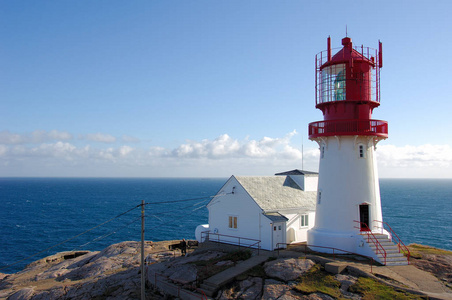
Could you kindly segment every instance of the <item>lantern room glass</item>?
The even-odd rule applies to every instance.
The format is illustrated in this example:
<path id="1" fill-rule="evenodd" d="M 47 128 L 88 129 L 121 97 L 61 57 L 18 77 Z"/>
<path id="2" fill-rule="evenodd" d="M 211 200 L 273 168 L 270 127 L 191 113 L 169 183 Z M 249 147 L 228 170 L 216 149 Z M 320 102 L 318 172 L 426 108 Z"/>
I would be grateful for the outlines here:
<path id="1" fill-rule="evenodd" d="M 321 103 L 327 102 L 338 101 L 342 101 L 346 100 L 346 73 L 345 64 L 338 64 L 323 68 L 321 71 L 321 94 L 322 96 Z"/>

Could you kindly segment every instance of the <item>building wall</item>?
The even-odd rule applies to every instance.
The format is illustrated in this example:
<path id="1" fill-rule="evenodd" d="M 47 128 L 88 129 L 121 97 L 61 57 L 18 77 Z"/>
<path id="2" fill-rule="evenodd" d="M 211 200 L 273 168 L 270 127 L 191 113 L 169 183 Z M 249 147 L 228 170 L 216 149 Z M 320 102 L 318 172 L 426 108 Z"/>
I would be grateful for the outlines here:
<path id="1" fill-rule="evenodd" d="M 309 212 L 299 211 L 301 212 L 294 213 L 284 212 L 283 214 L 289 219 L 286 224 L 287 224 L 287 243 L 306 242 L 307 240 L 307 231 L 313 227 L 315 223 L 315 212 Z M 301 215 L 305 215 L 304 214 L 308 215 L 309 222 L 307 227 L 305 226 L 301 226 Z"/>
<path id="2" fill-rule="evenodd" d="M 305 187 L 304 191 L 317 191 L 318 185 L 318 176 L 308 176 L 306 177 L 305 178 Z"/>
<path id="3" fill-rule="evenodd" d="M 219 238 L 224 242 L 238 244 L 238 239 L 234 237 L 247 238 L 257 240 L 261 240 L 261 248 L 266 249 L 271 249 L 271 228 L 269 219 L 262 215 L 262 210 L 243 188 L 234 177 L 231 177 L 212 201 L 207 206 L 209 213 L 209 229 L 211 233 L 216 233 L 220 234 Z M 229 216 L 237 218 L 237 228 L 229 228 Z M 256 241 L 241 239 L 239 243 L 252 244 Z M 215 235 L 211 235 L 211 239 L 215 239 Z M 226 238 L 224 235 L 231 236 Z"/>
<path id="4" fill-rule="evenodd" d="M 353 221 L 360 221 L 359 210 L 359 205 L 365 203 L 369 204 L 369 226 L 372 230 L 377 223 L 372 220 L 382 220 L 380 194 L 376 161 L 374 150 L 375 143 L 372 138 L 362 137 L 343 136 L 339 137 L 330 137 L 319 142 L 321 154 L 319 169 L 319 186 L 316 213 L 315 227 L 308 234 L 309 244 L 314 243 L 318 245 L 334 243 L 337 248 L 351 246 L 350 236 L 358 232 L 359 224 Z M 359 157 L 359 145 L 363 145 L 364 157 Z M 357 249 L 342 248 L 342 249 L 352 251 Z"/>

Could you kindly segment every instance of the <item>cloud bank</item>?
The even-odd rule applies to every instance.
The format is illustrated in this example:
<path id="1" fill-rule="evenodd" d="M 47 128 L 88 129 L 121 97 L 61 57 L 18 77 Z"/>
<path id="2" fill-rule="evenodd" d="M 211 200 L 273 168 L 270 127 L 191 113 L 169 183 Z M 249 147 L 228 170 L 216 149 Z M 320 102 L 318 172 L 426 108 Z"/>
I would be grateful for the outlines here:
<path id="1" fill-rule="evenodd" d="M 300 149 L 293 146 L 292 139 L 297 133 L 293 131 L 282 137 L 264 137 L 258 140 L 246 138 L 239 140 L 225 134 L 211 140 L 207 139 L 199 141 L 188 140 L 173 149 L 159 146 L 140 147 L 139 139 L 129 136 L 115 137 L 108 134 L 97 133 L 80 136 L 76 139 L 70 133 L 54 130 L 49 132 L 40 131 L 24 134 L 12 133 L 8 131 L 0 132 L 0 176 L 52 176 L 123 177 L 225 177 L 232 175 L 272 175 L 277 172 L 298 168 L 316 171 L 318 167 L 319 152 L 315 143 L 306 146 L 303 155 Z M 437 178 L 452 177 L 452 148 L 448 145 L 431 145 L 407 146 L 381 145 L 377 150 L 380 177 L 430 177 Z"/>

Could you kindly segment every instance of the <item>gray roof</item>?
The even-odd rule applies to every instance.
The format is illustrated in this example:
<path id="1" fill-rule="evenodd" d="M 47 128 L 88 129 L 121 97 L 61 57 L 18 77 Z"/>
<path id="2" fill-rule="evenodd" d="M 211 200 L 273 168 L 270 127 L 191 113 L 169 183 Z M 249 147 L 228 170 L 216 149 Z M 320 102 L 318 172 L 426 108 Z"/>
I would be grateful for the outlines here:
<path id="1" fill-rule="evenodd" d="M 273 222 L 287 222 L 289 219 L 286 217 L 278 213 L 264 213 L 264 217 L 265 216 Z"/>
<path id="2" fill-rule="evenodd" d="M 315 205 L 317 193 L 316 191 L 310 191 L 306 192 L 301 189 L 290 177 L 286 176 L 258 177 L 250 177 L 234 176 L 247 192 L 264 211 L 275 211 L 283 209 L 301 208 L 307 210 L 315 210 Z"/>
<path id="3" fill-rule="evenodd" d="M 308 171 L 304 170 L 294 169 L 294 170 L 278 173 L 274 174 L 277 175 L 297 175 L 314 176 L 318 176 L 318 173 L 316 172 Z"/>

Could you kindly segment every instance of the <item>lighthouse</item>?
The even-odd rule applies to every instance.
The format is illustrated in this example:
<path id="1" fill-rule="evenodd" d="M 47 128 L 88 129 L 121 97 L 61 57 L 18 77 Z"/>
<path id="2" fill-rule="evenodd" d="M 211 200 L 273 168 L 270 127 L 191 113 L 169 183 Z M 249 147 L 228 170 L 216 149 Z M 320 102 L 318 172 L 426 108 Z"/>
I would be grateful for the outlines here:
<path id="1" fill-rule="evenodd" d="M 320 252 L 332 252 L 338 249 L 373 257 L 383 263 L 387 256 L 384 242 L 380 237 L 388 240 L 393 237 L 383 228 L 383 223 L 377 167 L 375 152 L 378 141 L 388 138 L 388 125 L 386 121 L 372 119 L 373 110 L 380 105 L 380 70 L 382 66 L 382 43 L 375 49 L 362 46 L 354 47 L 351 38 L 345 36 L 342 40 L 342 47 L 333 55 L 331 47 L 331 39 L 327 38 L 327 50 L 316 55 L 316 108 L 322 111 L 324 120 L 309 123 L 309 139 L 317 142 L 320 150 L 319 173 L 315 225 L 308 233 L 308 244 Z"/>

